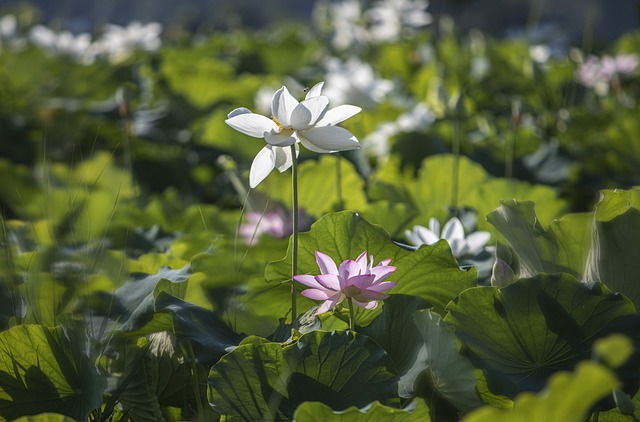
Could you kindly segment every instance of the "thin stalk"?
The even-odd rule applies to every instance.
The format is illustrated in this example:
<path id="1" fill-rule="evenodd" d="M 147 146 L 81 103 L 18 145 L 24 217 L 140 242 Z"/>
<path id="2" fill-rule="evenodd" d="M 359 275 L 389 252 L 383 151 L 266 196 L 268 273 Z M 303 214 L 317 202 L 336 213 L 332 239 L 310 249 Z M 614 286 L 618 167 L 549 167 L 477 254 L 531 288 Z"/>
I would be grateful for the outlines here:
<path id="1" fill-rule="evenodd" d="M 512 103 L 511 135 L 511 136 L 507 142 L 505 153 L 505 177 L 511 179 L 513 176 L 513 166 L 515 145 L 517 140 L 517 134 L 520 121 L 520 105 L 519 101 L 514 100 Z"/>
<path id="2" fill-rule="evenodd" d="M 455 209 L 458 205 L 458 197 L 459 175 L 459 169 L 460 149 L 461 137 L 460 118 L 456 116 L 454 123 L 453 130 L 454 128 L 452 151 L 454 158 L 452 169 L 452 193 L 451 206 Z"/>
<path id="3" fill-rule="evenodd" d="M 292 274 L 291 295 L 292 323 L 294 322 L 297 316 L 297 299 L 296 284 L 293 278 L 297 274 L 298 256 L 298 220 L 299 216 L 298 203 L 298 185 L 297 181 L 298 177 L 298 166 L 295 147 L 295 144 L 291 146 L 292 160 L 292 206 L 293 216 L 292 214 L 293 227 L 292 236 L 293 234 L 292 255 Z"/>
<path id="4" fill-rule="evenodd" d="M 341 162 L 341 158 L 338 152 L 335 154 L 336 162 L 336 191 L 338 200 L 337 205 L 338 210 L 343 210 L 344 206 L 342 188 L 342 181 Z"/>
<path id="5" fill-rule="evenodd" d="M 351 331 L 355 331 L 355 327 L 354 320 L 355 322 L 354 313 L 354 307 L 352 298 L 348 298 L 349 316 L 349 328 Z"/>

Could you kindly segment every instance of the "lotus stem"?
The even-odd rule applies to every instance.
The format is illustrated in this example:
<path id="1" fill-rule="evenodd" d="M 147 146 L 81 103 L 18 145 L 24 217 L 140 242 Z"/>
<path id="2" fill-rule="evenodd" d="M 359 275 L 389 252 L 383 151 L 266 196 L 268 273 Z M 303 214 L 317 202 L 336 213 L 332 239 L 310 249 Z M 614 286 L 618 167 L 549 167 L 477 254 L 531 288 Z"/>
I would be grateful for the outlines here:
<path id="1" fill-rule="evenodd" d="M 292 212 L 293 210 L 292 221 L 293 226 L 292 231 L 293 240 L 292 247 L 292 272 L 291 297 L 292 323 L 294 322 L 297 316 L 297 299 L 296 284 L 293 278 L 297 274 L 298 254 L 298 221 L 299 217 L 298 202 L 298 185 L 297 181 L 298 177 L 298 166 L 295 147 L 295 144 L 291 146 L 292 160 Z"/>

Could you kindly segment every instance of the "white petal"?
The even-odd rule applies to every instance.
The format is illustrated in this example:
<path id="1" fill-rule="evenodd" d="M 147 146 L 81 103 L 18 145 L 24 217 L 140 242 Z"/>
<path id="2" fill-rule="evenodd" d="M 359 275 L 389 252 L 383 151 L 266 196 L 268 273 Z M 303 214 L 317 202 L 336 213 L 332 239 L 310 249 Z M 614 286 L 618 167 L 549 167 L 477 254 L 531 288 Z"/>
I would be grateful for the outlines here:
<path id="1" fill-rule="evenodd" d="M 439 238 L 440 238 L 440 225 L 439 221 L 436 218 L 432 217 L 429 221 L 429 227 L 432 232 Z"/>
<path id="2" fill-rule="evenodd" d="M 311 115 L 308 127 L 300 127 L 292 126 L 295 128 L 301 130 L 306 130 L 317 122 L 322 119 L 327 111 L 329 104 L 329 99 L 325 96 L 319 96 L 304 100 L 301 105 L 308 109 Z"/>
<path id="3" fill-rule="evenodd" d="M 284 127 L 290 127 L 291 121 L 291 116 L 293 111 L 299 103 L 289 92 L 286 87 L 282 86 L 274 95 L 272 99 L 272 113 L 275 119 Z"/>
<path id="4" fill-rule="evenodd" d="M 275 166 L 279 172 L 283 172 L 292 166 L 293 161 L 292 160 L 291 147 L 272 147 L 275 157 Z M 296 154 L 296 158 L 299 153 L 299 145 L 295 144 Z"/>
<path id="5" fill-rule="evenodd" d="M 489 232 L 485 231 L 478 231 L 468 235 L 466 238 L 467 246 L 469 250 L 469 253 L 474 255 L 479 253 L 489 240 L 491 236 Z"/>
<path id="6" fill-rule="evenodd" d="M 417 234 L 410 230 L 405 230 L 405 236 L 411 244 L 415 246 L 419 246 L 422 243 Z"/>
<path id="7" fill-rule="evenodd" d="M 447 239 L 451 245 L 454 240 L 460 240 L 464 239 L 464 229 L 461 222 L 457 217 L 453 217 L 444 226 L 441 234 L 441 238 Z"/>
<path id="8" fill-rule="evenodd" d="M 435 233 L 428 229 L 422 226 L 414 226 L 414 230 L 417 236 L 421 242 L 420 243 L 424 244 L 431 245 L 435 244 L 440 239 Z"/>
<path id="9" fill-rule="evenodd" d="M 245 107 L 241 107 L 233 110 L 226 116 L 229 118 L 231 118 L 241 114 L 245 114 L 252 113 L 251 110 Z"/>
<path id="10" fill-rule="evenodd" d="M 312 98 L 321 95 L 322 87 L 323 89 L 324 82 L 319 82 L 310 89 L 309 90 L 306 95 L 305 98 L 306 99 Z"/>
<path id="11" fill-rule="evenodd" d="M 331 152 L 350 150 L 359 148 L 360 145 L 356 138 L 347 130 L 341 127 L 335 126 L 324 126 L 320 127 L 315 127 L 305 131 L 297 132 L 302 143 L 302 138 L 306 138 L 307 141 L 312 144 L 318 149 Z M 303 145 L 307 146 L 304 142 Z"/>
<path id="12" fill-rule="evenodd" d="M 336 125 L 359 113 L 362 109 L 359 107 L 351 105 L 341 105 L 327 111 L 322 119 L 316 123 L 317 126 Z"/>
<path id="13" fill-rule="evenodd" d="M 226 120 L 224 122 L 234 129 L 246 135 L 258 138 L 263 138 L 267 132 L 278 129 L 277 125 L 270 119 L 261 115 L 253 113 L 240 113 Z M 237 110 L 236 108 L 232 113 Z"/>
<path id="14" fill-rule="evenodd" d="M 269 146 L 265 147 L 257 154 L 252 163 L 250 171 L 250 187 L 255 188 L 259 183 L 265 179 L 274 168 L 275 164 L 275 160 L 272 151 Z"/>
<path id="15" fill-rule="evenodd" d="M 264 132 L 264 138 L 267 143 L 273 146 L 277 146 L 282 147 L 289 146 L 295 143 L 296 139 L 293 131 L 289 129 L 286 129 L 279 133 L 274 131 Z"/>

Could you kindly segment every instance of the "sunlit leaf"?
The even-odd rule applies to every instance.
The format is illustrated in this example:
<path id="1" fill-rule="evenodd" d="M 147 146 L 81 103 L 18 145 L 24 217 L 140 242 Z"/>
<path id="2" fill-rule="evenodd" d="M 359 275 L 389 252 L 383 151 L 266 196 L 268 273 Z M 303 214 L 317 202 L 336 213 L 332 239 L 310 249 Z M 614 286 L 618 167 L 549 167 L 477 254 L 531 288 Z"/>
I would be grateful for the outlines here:
<path id="1" fill-rule="evenodd" d="M 473 364 L 484 371 L 490 390 L 496 394 L 513 397 L 521 391 L 540 391 L 549 377 L 559 370 L 572 370 L 579 360 L 589 359 L 594 339 L 608 334 L 609 327 L 621 317 L 635 315 L 633 304 L 623 296 L 612 293 L 602 285 L 597 285 L 590 289 L 567 274 L 542 275 L 520 280 L 504 288 L 480 287 L 464 291 L 446 308 L 449 312 L 444 321 L 453 326 Z M 636 337 L 633 321 L 621 322 L 618 332 Z"/>
<path id="2" fill-rule="evenodd" d="M 102 404 L 102 395 L 107 385 L 106 380 L 96 369 L 94 362 L 95 358 L 86 350 L 86 337 L 82 324 L 74 324 L 67 328 L 60 327 L 50 328 L 37 325 L 21 325 L 0 333 L 0 417 L 12 419 L 25 415 L 34 415 L 45 412 L 56 412 L 78 420 L 86 420 L 87 414 Z"/>
<path id="3" fill-rule="evenodd" d="M 429 407 L 421 400 L 416 400 L 414 409 L 400 409 L 383 405 L 376 401 L 365 407 L 360 409 L 356 408 L 349 408 L 343 411 L 335 411 L 325 404 L 318 402 L 304 402 L 297 408 L 294 414 L 294 419 L 298 421 L 318 422 L 331 421 L 365 422 L 370 421 L 372 422 L 381 420 L 393 422 L 430 422 Z"/>
<path id="4" fill-rule="evenodd" d="M 573 373 L 562 371 L 552 376 L 548 381 L 544 390 L 540 394 L 522 393 L 516 397 L 513 411 L 506 411 L 488 407 L 476 410 L 463 419 L 466 422 L 519 422 L 538 421 L 561 422 L 581 422 L 586 419 L 592 406 L 609 394 L 619 384 L 613 373 L 602 366 L 592 362 L 580 362 Z"/>
<path id="5" fill-rule="evenodd" d="M 398 404 L 397 393 L 397 376 L 391 359 L 377 344 L 367 337 L 350 332 L 321 332 L 317 331 L 303 335 L 296 343 L 285 345 L 278 343 L 249 344 L 239 347 L 222 358 L 210 371 L 208 396 L 215 411 L 223 415 L 238 416 L 246 420 L 291 419 L 296 408 L 304 402 L 311 401 L 321 402 L 336 410 L 344 410 L 351 406 L 362 407 L 375 400 L 388 405 Z"/>

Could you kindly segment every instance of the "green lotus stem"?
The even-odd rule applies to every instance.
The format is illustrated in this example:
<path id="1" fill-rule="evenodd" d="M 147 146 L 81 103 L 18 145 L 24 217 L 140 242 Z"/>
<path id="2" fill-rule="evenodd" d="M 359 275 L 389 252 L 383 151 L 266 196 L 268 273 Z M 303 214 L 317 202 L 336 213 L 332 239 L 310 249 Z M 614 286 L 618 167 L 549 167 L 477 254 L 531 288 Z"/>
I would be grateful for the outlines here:
<path id="1" fill-rule="evenodd" d="M 337 206 L 338 210 L 344 210 L 344 204 L 342 190 L 342 181 L 341 162 L 341 158 L 338 152 L 335 154 L 336 160 L 336 192 L 338 201 Z"/>
<path id="2" fill-rule="evenodd" d="M 297 182 L 298 174 L 298 166 L 295 147 L 295 144 L 291 146 L 292 160 L 292 208 L 293 214 L 292 218 L 293 229 L 292 233 L 293 237 L 292 252 L 292 273 L 291 296 L 292 323 L 294 322 L 297 316 L 297 299 L 296 284 L 293 278 L 297 274 L 298 252 L 298 220 L 299 216 L 298 205 L 298 186 Z"/>
<path id="3" fill-rule="evenodd" d="M 452 193 L 451 206 L 455 209 L 458 205 L 458 196 L 459 174 L 460 145 L 461 141 L 461 134 L 460 119 L 457 115 L 454 121 L 453 132 L 453 143 L 452 150 L 454 158 L 452 169 Z"/>
<path id="4" fill-rule="evenodd" d="M 511 136 L 507 143 L 505 153 L 505 177 L 511 179 L 513 176 L 513 166 L 515 146 L 517 139 L 517 135 L 518 129 L 520 122 L 520 109 L 521 105 L 519 100 L 513 100 L 512 105 L 511 116 L 512 114 L 511 123 Z"/>
<path id="5" fill-rule="evenodd" d="M 355 331 L 355 325 L 354 320 L 355 322 L 353 300 L 352 298 L 348 298 L 349 316 L 349 328 L 351 331 Z"/>

